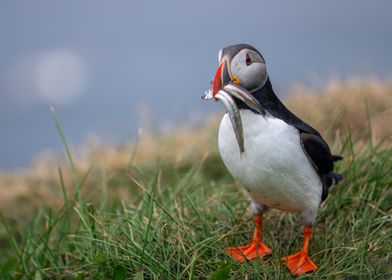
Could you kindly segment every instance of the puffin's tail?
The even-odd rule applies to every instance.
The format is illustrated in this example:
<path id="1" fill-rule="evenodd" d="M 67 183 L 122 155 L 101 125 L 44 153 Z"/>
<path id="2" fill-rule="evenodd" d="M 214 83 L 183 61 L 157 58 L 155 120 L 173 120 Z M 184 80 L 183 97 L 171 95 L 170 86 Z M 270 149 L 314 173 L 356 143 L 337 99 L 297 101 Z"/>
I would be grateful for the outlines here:
<path id="1" fill-rule="evenodd" d="M 329 189 L 332 185 L 338 184 L 343 178 L 343 177 L 341 174 L 330 171 L 329 173 L 322 178 L 323 184 L 322 197 L 322 201 L 323 201 L 327 198 Z"/>
<path id="2" fill-rule="evenodd" d="M 332 158 L 333 162 L 339 161 L 343 159 L 343 157 L 338 155 L 332 155 Z"/>
<path id="3" fill-rule="evenodd" d="M 326 176 L 327 182 L 326 182 L 328 186 L 334 185 L 339 183 L 343 178 L 343 176 L 341 174 L 330 171 L 328 175 Z"/>
<path id="4" fill-rule="evenodd" d="M 329 186 L 338 184 L 343 178 L 343 176 L 341 174 L 330 171 L 327 176 L 327 185 Z M 339 161 L 343 159 L 343 157 L 338 155 L 332 155 L 333 162 Z"/>

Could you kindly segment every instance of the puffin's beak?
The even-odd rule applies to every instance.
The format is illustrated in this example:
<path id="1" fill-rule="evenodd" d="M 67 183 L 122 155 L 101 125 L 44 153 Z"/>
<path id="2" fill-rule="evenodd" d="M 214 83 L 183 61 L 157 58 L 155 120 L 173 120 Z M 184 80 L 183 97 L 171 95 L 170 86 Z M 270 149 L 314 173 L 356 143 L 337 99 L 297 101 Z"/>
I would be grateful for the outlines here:
<path id="1" fill-rule="evenodd" d="M 214 77 L 212 87 L 212 95 L 214 98 L 216 94 L 222 87 L 222 71 L 224 66 L 225 68 L 225 61 L 222 61 L 219 66 L 217 71 Z"/>
<path id="2" fill-rule="evenodd" d="M 214 98 L 216 94 L 226 85 L 231 82 L 231 78 L 229 73 L 226 59 L 222 59 L 222 62 L 221 62 L 215 75 L 213 80 L 212 91 L 212 95 Z"/>
<path id="3" fill-rule="evenodd" d="M 204 100 L 213 100 L 218 101 L 218 99 L 216 96 L 217 94 L 222 88 L 226 83 L 230 82 L 230 76 L 229 76 L 226 64 L 226 60 L 222 59 L 217 70 L 215 75 L 211 82 L 212 86 L 212 88 L 208 90 L 203 94 L 201 98 Z M 228 76 L 227 80 L 226 78 L 225 80 L 224 76 Z"/>

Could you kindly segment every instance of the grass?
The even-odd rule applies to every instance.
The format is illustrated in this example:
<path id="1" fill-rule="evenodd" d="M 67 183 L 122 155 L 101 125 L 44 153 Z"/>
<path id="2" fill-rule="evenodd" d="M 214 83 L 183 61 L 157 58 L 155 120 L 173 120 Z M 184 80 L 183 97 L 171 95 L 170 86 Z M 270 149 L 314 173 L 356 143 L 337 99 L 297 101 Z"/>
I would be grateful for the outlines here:
<path id="1" fill-rule="evenodd" d="M 59 135 L 64 143 L 69 165 L 58 169 L 55 177 L 52 172 L 46 183 L 56 203 L 41 205 L 13 216 L 11 211 L 2 211 L 0 217 L 0 279 L 215 279 L 291 279 L 290 273 L 281 263 L 280 258 L 298 250 L 302 244 L 302 230 L 294 215 L 271 211 L 266 216 L 264 230 L 265 241 L 273 250 L 272 256 L 240 264 L 231 260 L 223 251 L 225 247 L 244 244 L 249 241 L 253 228 L 252 219 L 247 199 L 227 172 L 216 150 L 210 149 L 210 153 L 197 153 L 184 160 L 168 160 L 165 156 L 142 165 L 136 155 L 142 147 L 136 145 L 128 154 L 127 160 L 108 168 L 95 162 L 92 167 L 81 164 L 73 156 L 67 144 L 59 123 L 54 115 Z M 346 159 L 336 167 L 345 177 L 344 181 L 332 189 L 326 202 L 320 208 L 314 233 L 310 246 L 310 256 L 320 268 L 315 273 L 299 277 L 313 279 L 390 279 L 392 275 L 392 148 L 370 138 L 364 143 L 363 138 L 348 134 L 344 141 L 335 145 L 335 152 L 341 152 Z M 13 205 L 13 209 L 22 207 L 28 200 L 22 200 Z M 42 184 L 36 180 L 37 188 Z"/>

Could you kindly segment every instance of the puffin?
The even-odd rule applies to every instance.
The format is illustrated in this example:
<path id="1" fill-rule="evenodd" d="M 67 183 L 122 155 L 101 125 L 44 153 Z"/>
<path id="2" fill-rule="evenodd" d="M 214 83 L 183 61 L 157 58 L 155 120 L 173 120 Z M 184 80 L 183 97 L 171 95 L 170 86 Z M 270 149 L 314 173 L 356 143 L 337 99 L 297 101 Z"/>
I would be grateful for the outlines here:
<path id="1" fill-rule="evenodd" d="M 332 155 L 330 148 L 319 132 L 294 114 L 283 104 L 274 92 L 267 70 L 264 58 L 256 48 L 247 44 L 236 44 L 221 49 L 218 53 L 219 66 L 212 81 L 212 88 L 205 92 L 201 99 L 220 101 L 225 105 L 227 111 L 221 120 L 218 136 L 218 146 L 221 157 L 227 169 L 249 197 L 255 226 L 251 243 L 244 246 L 226 248 L 225 252 L 235 260 L 242 262 L 271 254 L 271 250 L 263 241 L 262 233 L 263 221 L 263 214 L 272 208 L 291 213 L 297 213 L 303 226 L 303 248 L 292 255 L 282 257 L 282 261 L 295 276 L 317 270 L 317 266 L 309 257 L 309 244 L 319 205 L 327 198 L 330 187 L 342 180 L 342 175 L 334 172 L 334 162 L 341 160 L 342 156 Z"/>

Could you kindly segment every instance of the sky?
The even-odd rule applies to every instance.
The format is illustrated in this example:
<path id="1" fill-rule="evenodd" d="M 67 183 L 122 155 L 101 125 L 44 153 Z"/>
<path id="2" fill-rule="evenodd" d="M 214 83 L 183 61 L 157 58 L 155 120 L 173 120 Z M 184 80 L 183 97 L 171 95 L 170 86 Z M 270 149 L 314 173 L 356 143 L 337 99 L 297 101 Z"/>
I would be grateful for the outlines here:
<path id="1" fill-rule="evenodd" d="M 50 106 L 54 107 L 68 140 L 76 148 L 91 137 L 97 137 L 114 145 L 128 141 L 134 137 L 143 121 L 140 116 L 148 112 L 155 128 L 162 131 L 169 131 L 180 125 L 192 125 L 221 110 L 221 105 L 201 101 L 200 96 L 208 87 L 217 67 L 217 51 L 230 44 L 247 43 L 254 45 L 264 56 L 272 83 L 279 97 L 286 95 L 294 82 L 318 87 L 330 80 L 369 75 L 385 79 L 390 78 L 392 73 L 392 18 L 390 14 L 392 2 L 387 0 L 371 1 L 360 0 L 248 1 L 124 1 L 85 0 L 81 1 L 56 1 L 46 0 L 24 1 L 0 1 L 0 171 L 27 168 L 34 157 L 46 150 L 62 152 L 62 145 L 50 113 Z"/>

